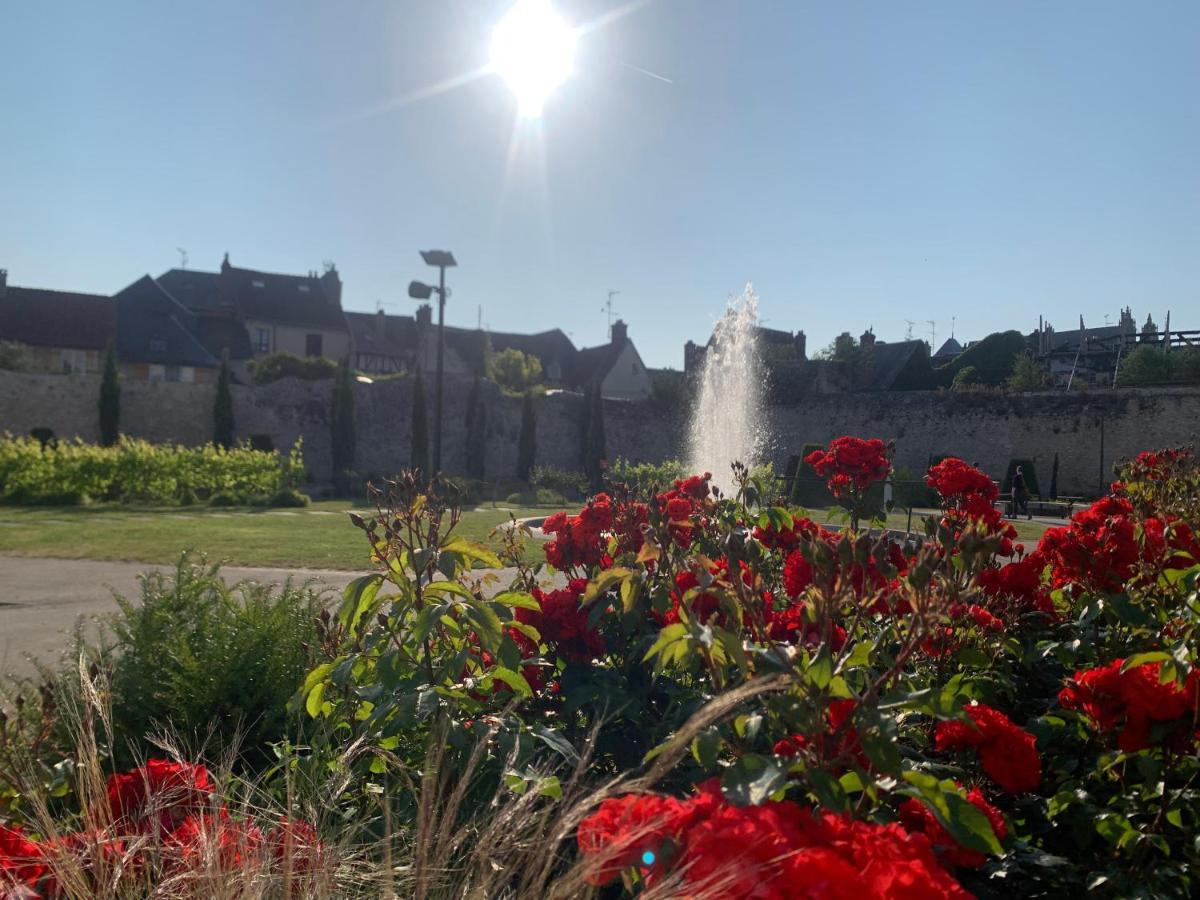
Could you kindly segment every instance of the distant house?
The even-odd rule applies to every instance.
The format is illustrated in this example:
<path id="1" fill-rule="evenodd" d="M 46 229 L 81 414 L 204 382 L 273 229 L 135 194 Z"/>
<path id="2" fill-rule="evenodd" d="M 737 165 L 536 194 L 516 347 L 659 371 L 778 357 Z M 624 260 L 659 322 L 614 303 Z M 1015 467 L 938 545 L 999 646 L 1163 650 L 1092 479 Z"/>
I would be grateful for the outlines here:
<path id="1" fill-rule="evenodd" d="M 939 365 L 948 362 L 964 350 L 964 346 L 952 336 L 946 340 L 940 348 L 931 357 L 935 365 Z"/>
<path id="2" fill-rule="evenodd" d="M 219 360 L 228 361 L 233 372 L 239 379 L 249 379 L 246 364 L 254 355 L 249 335 L 241 316 L 231 300 L 222 303 L 219 273 L 213 273 L 179 269 L 173 269 L 156 278 L 159 285 L 193 315 L 194 334 L 207 351 Z"/>
<path id="3" fill-rule="evenodd" d="M 769 370 L 796 368 L 807 362 L 806 347 L 806 336 L 804 331 L 792 332 L 759 326 L 754 329 L 762 358 Z M 684 370 L 690 377 L 699 371 L 707 351 L 714 341 L 712 336 L 703 346 L 690 341 L 685 344 L 684 361 Z"/>
<path id="4" fill-rule="evenodd" d="M 0 340 L 16 342 L 26 347 L 29 364 L 34 371 L 54 373 L 95 373 L 100 371 L 104 349 L 117 339 L 116 305 L 111 297 L 54 290 L 8 286 L 6 270 L 0 269 Z"/>
<path id="5" fill-rule="evenodd" d="M 352 357 L 355 368 L 369 374 L 419 370 L 430 375 L 436 370 L 437 330 L 430 305 L 421 305 L 414 316 L 388 315 L 381 311 L 374 313 L 345 313 L 351 335 Z M 483 375 L 489 350 L 493 353 L 513 348 L 538 358 L 547 381 L 552 384 L 565 384 L 578 352 L 568 337 L 559 329 L 529 335 L 445 326 L 444 372 L 453 375 Z"/>
<path id="6" fill-rule="evenodd" d="M 628 336 L 626 323 L 620 320 L 612 324 L 611 341 L 607 344 L 579 350 L 572 366 L 568 381 L 570 386 L 578 390 L 599 386 L 602 397 L 629 400 L 641 400 L 650 397 L 653 388 L 651 377 L 636 348 Z"/>
<path id="7" fill-rule="evenodd" d="M 243 352 L 233 322 L 240 323 L 248 337 L 250 352 L 255 358 L 283 351 L 298 356 L 323 356 L 333 359 L 345 358 L 351 351 L 350 331 L 341 307 L 342 285 L 336 268 L 330 266 L 322 275 L 312 272 L 302 276 L 272 273 L 233 267 L 227 253 L 218 273 L 172 269 L 157 280 L 169 293 L 196 315 L 199 329 L 209 349 L 221 351 L 228 347 L 231 356 Z"/>
<path id="8" fill-rule="evenodd" d="M 221 361 L 203 345 L 197 336 L 197 317 L 181 304 L 154 279 L 146 275 L 114 295 L 117 318 L 117 356 L 123 375 L 137 380 L 205 383 L 214 380 Z"/>

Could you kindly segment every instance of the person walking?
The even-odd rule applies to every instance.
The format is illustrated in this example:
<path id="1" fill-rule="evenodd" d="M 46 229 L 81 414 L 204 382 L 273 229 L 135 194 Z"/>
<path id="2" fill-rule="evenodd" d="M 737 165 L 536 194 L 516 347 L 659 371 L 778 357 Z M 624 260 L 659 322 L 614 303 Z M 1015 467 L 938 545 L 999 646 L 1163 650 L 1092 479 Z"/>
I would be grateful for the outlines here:
<path id="1" fill-rule="evenodd" d="M 1026 482 L 1022 467 L 1018 465 L 1011 481 L 1011 488 L 1014 505 L 1014 518 L 1022 513 L 1026 513 L 1028 520 L 1033 519 L 1028 507 L 1030 495 Z"/>

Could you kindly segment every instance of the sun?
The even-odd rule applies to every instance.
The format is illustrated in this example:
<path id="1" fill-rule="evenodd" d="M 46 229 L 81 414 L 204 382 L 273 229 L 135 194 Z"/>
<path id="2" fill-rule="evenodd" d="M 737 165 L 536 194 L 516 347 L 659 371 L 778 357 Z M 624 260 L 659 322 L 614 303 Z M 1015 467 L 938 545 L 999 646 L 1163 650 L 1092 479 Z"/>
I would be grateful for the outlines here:
<path id="1" fill-rule="evenodd" d="M 519 115 L 526 117 L 537 117 L 541 115 L 546 99 L 572 72 L 577 31 L 566 24 L 547 0 L 518 0 L 494 28 L 491 49 L 491 69 L 502 77 L 517 98 Z"/>

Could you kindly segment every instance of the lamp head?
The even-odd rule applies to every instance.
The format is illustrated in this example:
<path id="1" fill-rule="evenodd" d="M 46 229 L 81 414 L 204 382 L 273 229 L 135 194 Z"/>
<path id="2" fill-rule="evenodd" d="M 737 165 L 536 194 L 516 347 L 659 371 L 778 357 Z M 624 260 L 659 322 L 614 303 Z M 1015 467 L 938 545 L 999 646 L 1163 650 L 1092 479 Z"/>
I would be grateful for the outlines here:
<path id="1" fill-rule="evenodd" d="M 428 300 L 436 288 L 418 281 L 412 281 L 408 288 L 408 294 L 410 298 L 421 300 Z"/>
<path id="2" fill-rule="evenodd" d="M 455 267 L 457 264 L 452 252 L 440 250 L 431 250 L 429 251 L 420 251 L 421 256 L 426 264 L 437 267 Z"/>

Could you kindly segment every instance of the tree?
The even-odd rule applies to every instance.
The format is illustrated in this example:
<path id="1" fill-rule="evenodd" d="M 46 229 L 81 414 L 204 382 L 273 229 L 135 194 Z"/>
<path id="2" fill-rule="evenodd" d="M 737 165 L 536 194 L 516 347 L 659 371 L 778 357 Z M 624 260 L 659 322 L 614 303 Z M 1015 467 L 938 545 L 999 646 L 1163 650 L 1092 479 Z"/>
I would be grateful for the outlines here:
<path id="1" fill-rule="evenodd" d="M 529 482 L 531 472 L 535 464 L 536 450 L 536 420 L 532 392 L 527 392 L 524 397 L 522 408 L 522 414 L 517 453 L 516 477 L 523 482 Z"/>
<path id="2" fill-rule="evenodd" d="M 104 446 L 111 446 L 117 443 L 119 436 L 120 386 L 115 347 L 110 344 L 105 351 L 99 398 L 99 423 L 100 443 Z"/>
<path id="3" fill-rule="evenodd" d="M 541 382 L 542 376 L 542 369 L 540 361 L 537 357 L 514 348 L 507 348 L 502 351 L 491 355 L 487 375 L 505 390 L 515 393 L 524 393 Z"/>
<path id="4" fill-rule="evenodd" d="M 585 471 L 588 477 L 590 487 L 593 493 L 602 490 L 607 456 L 602 393 L 599 386 L 595 385 L 590 390 L 586 437 Z"/>
<path id="5" fill-rule="evenodd" d="M 1058 500 L 1058 486 L 1059 456 L 1056 452 L 1053 459 L 1049 491 L 1049 496 L 1051 500 Z"/>
<path id="6" fill-rule="evenodd" d="M 29 363 L 25 345 L 14 341 L 0 340 L 0 370 L 23 371 L 28 367 Z"/>
<path id="7" fill-rule="evenodd" d="M 214 426 L 213 443 L 227 449 L 233 446 L 235 430 L 233 403 L 230 384 L 230 374 L 227 361 L 223 361 L 219 373 L 214 404 Z"/>
<path id="8" fill-rule="evenodd" d="M 852 366 L 858 363 L 861 358 L 861 348 L 855 338 L 848 332 L 844 332 L 839 335 L 826 347 L 814 354 L 814 359 L 820 360 L 844 362 Z"/>
<path id="9" fill-rule="evenodd" d="M 990 385 L 1004 384 L 1013 373 L 1017 360 L 1026 354 L 1026 338 L 1019 331 L 1011 330 L 993 333 L 973 344 L 937 371 L 942 374 L 943 384 L 951 384 L 959 371 L 969 366 L 977 370 L 978 383 Z"/>
<path id="10" fill-rule="evenodd" d="M 1030 392 L 1043 390 L 1050 386 L 1050 377 L 1046 368 L 1027 355 L 1021 355 L 1016 359 L 1012 375 L 1008 379 L 1007 384 L 1011 390 L 1019 392 Z"/>
<path id="11" fill-rule="evenodd" d="M 476 377 L 468 397 L 465 425 L 467 437 L 466 444 L 466 473 L 468 477 L 483 482 L 485 475 L 487 407 L 481 396 L 481 381 Z"/>
<path id="12" fill-rule="evenodd" d="M 1124 387 L 1147 386 L 1166 383 L 1177 380 L 1177 372 L 1182 372 L 1188 364 L 1187 354 L 1183 351 L 1164 352 L 1161 346 L 1142 344 L 1124 357 L 1119 364 L 1117 379 L 1118 386 Z"/>
<path id="13" fill-rule="evenodd" d="M 966 366 L 958 370 L 953 379 L 951 387 L 952 391 L 959 391 L 968 390 L 972 387 L 981 383 L 981 378 L 978 369 L 974 366 Z"/>
<path id="14" fill-rule="evenodd" d="M 335 378 L 331 403 L 331 430 L 333 474 L 336 483 L 354 469 L 356 449 L 356 423 L 354 389 L 354 377 L 348 365 L 348 360 L 343 360 L 339 365 Z"/>
<path id="15" fill-rule="evenodd" d="M 425 477 L 430 476 L 428 424 L 425 391 L 421 374 L 419 368 L 414 379 L 411 422 L 410 453 L 410 467 Z"/>

